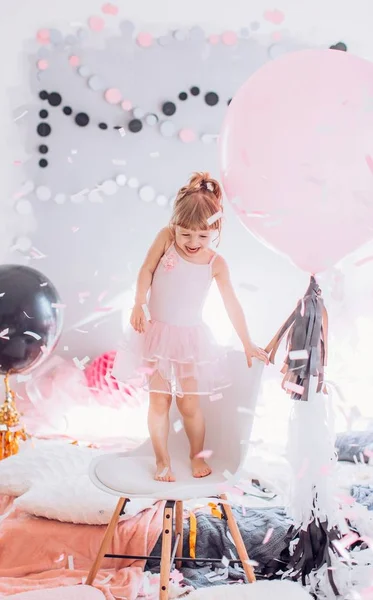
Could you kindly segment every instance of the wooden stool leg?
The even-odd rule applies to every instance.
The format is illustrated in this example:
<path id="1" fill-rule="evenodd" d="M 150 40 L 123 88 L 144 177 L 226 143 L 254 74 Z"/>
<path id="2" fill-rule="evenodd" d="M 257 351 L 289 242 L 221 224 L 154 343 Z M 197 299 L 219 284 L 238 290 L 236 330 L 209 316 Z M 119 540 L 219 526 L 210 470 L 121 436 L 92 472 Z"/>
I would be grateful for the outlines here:
<path id="1" fill-rule="evenodd" d="M 173 501 L 167 501 L 165 506 L 163 520 L 162 547 L 161 553 L 160 574 L 160 589 L 159 600 L 168 600 L 169 596 L 169 586 L 171 562 L 172 539 L 173 523 L 173 513 L 175 502 Z"/>
<path id="2" fill-rule="evenodd" d="M 183 501 L 176 501 L 176 508 L 175 531 L 175 536 L 180 535 L 176 553 L 176 558 L 182 557 L 183 553 Z M 182 561 L 176 559 L 175 565 L 177 569 L 180 569 L 182 565 Z"/>
<path id="3" fill-rule="evenodd" d="M 237 551 L 239 557 L 242 562 L 242 566 L 246 575 L 248 582 L 252 583 L 256 581 L 255 575 L 252 566 L 248 563 L 249 557 L 240 532 L 235 518 L 230 505 L 224 503 L 224 507 L 227 518 L 228 526 L 236 547 Z M 225 494 L 220 495 L 221 500 L 227 501 L 227 498 Z"/>
<path id="4" fill-rule="evenodd" d="M 115 532 L 115 529 L 122 511 L 127 501 L 127 498 L 120 498 L 105 533 L 95 560 L 90 570 L 86 581 L 86 585 L 92 585 L 96 577 L 98 571 L 101 565 L 103 559 L 109 547 Z"/>

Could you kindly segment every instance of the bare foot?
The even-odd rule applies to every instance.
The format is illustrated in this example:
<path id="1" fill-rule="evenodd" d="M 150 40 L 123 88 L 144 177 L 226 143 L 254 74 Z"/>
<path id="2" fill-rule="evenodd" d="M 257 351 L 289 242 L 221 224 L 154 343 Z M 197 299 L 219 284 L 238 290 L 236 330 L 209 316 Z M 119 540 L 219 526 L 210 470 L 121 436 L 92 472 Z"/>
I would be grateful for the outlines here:
<path id="1" fill-rule="evenodd" d="M 171 468 L 169 464 L 165 463 L 157 463 L 157 467 L 156 472 L 154 478 L 156 481 L 167 482 L 174 482 L 175 478 L 171 470 Z"/>
<path id="2" fill-rule="evenodd" d="M 208 464 L 207 464 L 203 458 L 196 458 L 196 457 L 191 459 L 192 471 L 193 477 L 198 478 L 202 478 L 207 476 L 211 474 L 212 471 Z"/>

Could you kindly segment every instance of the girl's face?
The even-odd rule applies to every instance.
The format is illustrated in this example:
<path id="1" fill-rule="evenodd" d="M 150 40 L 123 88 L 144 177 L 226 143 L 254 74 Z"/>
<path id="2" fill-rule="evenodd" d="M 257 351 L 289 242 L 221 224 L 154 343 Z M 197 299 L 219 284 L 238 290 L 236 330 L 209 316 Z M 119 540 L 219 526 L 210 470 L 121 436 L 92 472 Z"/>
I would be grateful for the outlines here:
<path id="1" fill-rule="evenodd" d="M 175 231 L 175 241 L 178 246 L 182 249 L 184 253 L 190 256 L 193 256 L 200 253 L 200 252 L 209 247 L 210 242 L 211 238 L 211 230 L 191 230 L 176 226 Z"/>

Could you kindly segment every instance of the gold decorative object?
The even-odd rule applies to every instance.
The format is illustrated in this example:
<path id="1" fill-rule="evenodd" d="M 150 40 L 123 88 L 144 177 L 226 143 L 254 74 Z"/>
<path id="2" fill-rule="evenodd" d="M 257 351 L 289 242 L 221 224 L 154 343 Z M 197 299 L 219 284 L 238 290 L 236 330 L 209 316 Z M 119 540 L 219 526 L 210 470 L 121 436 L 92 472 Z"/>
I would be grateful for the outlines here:
<path id="1" fill-rule="evenodd" d="M 5 401 L 0 407 L 0 461 L 19 452 L 19 440 L 26 440 L 26 433 L 24 428 L 20 423 L 20 414 L 16 408 L 14 392 L 10 389 L 9 378 L 9 374 L 6 374 L 4 379 L 5 387 Z"/>

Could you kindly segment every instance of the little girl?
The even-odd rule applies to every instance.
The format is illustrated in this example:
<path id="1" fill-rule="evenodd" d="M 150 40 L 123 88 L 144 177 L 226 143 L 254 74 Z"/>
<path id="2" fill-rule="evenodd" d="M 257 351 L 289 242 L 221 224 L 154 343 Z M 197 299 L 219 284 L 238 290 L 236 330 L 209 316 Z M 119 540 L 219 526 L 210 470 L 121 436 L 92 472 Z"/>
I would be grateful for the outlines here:
<path id="1" fill-rule="evenodd" d="M 210 243 L 220 237 L 222 210 L 222 192 L 218 182 L 205 173 L 195 173 L 187 185 L 179 190 L 168 227 L 160 231 L 148 252 L 138 276 L 135 303 L 130 320 L 132 327 L 117 354 L 112 374 L 123 382 L 136 374 L 146 378 L 145 387 L 150 393 L 148 425 L 156 461 L 155 480 L 168 482 L 175 481 L 167 448 L 169 425 L 169 409 L 174 394 L 183 420 L 190 447 L 191 470 L 194 477 L 206 477 L 212 470 L 200 455 L 204 447 L 205 425 L 198 397 L 202 395 L 211 396 L 230 384 L 224 375 L 224 356 L 202 319 L 203 308 L 212 280 L 216 281 L 229 317 L 243 345 L 249 368 L 254 357 L 268 363 L 266 352 L 254 345 L 250 338 L 243 311 L 231 284 L 228 267 L 224 259 L 210 248 Z"/>

